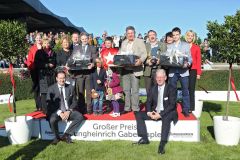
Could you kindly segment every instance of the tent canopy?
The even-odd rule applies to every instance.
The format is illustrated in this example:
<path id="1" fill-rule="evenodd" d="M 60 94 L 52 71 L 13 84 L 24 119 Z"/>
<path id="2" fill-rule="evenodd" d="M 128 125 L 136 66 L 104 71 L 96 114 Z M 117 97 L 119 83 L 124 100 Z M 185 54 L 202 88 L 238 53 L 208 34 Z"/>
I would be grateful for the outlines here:
<path id="1" fill-rule="evenodd" d="M 62 32 L 60 31 L 69 32 L 85 32 L 84 28 L 82 27 L 78 27 L 74 25 L 65 17 L 61 17 L 57 15 L 56 15 L 50 11 L 38 0 L 1 0 L 0 3 L 0 19 L 16 19 L 24 22 L 27 24 L 27 28 L 29 32 L 32 32 L 36 30 L 44 32 L 50 32 L 48 31 L 57 32 Z"/>

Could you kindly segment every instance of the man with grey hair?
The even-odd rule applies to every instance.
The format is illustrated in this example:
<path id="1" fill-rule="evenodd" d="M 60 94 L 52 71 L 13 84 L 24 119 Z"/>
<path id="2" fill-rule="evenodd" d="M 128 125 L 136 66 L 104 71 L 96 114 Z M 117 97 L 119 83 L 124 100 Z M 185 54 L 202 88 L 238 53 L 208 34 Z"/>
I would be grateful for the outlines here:
<path id="1" fill-rule="evenodd" d="M 135 116 L 137 123 L 137 132 L 139 137 L 141 137 L 141 138 L 138 142 L 134 143 L 139 145 L 144 144 L 149 144 L 149 142 L 147 130 L 145 122 L 145 120 L 152 120 L 157 121 L 162 120 L 161 141 L 158 149 L 158 153 L 160 154 L 164 154 L 165 152 L 164 148 L 168 140 L 170 129 L 171 123 L 173 121 L 175 125 L 178 119 L 178 117 L 176 107 L 176 89 L 171 86 L 172 85 L 166 84 L 166 82 L 167 78 L 165 70 L 159 68 L 156 72 L 156 80 L 157 84 L 154 85 L 149 92 L 148 97 L 147 95 L 146 111 L 136 112 L 135 111 Z"/>
<path id="2" fill-rule="evenodd" d="M 131 67 L 127 67 L 123 69 L 122 74 L 123 84 L 123 88 L 125 95 L 125 100 L 124 113 L 130 112 L 131 110 L 134 111 L 138 111 L 140 110 L 139 105 L 139 82 L 140 78 L 143 74 L 143 63 L 145 60 L 147 56 L 146 48 L 143 40 L 141 39 L 135 38 L 135 28 L 132 26 L 128 26 L 126 29 L 126 39 L 122 42 L 121 46 L 120 51 L 121 54 L 126 53 L 130 53 L 135 55 L 139 57 L 139 59 L 136 59 L 135 66 Z"/>

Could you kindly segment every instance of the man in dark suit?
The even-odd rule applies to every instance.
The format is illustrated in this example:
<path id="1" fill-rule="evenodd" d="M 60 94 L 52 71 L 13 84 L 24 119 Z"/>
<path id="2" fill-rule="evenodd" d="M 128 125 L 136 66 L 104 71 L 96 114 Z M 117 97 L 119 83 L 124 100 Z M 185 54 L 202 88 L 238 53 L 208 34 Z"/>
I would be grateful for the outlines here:
<path id="1" fill-rule="evenodd" d="M 156 120 L 154 121 L 162 120 L 162 124 L 161 139 L 158 151 L 159 154 L 164 154 L 165 152 L 164 148 L 168 140 L 171 122 L 173 121 L 175 125 L 177 121 L 178 117 L 176 109 L 176 89 L 174 88 L 170 85 L 165 83 L 165 82 L 167 78 L 165 70 L 159 68 L 156 72 L 156 80 L 157 84 L 153 86 L 149 93 L 147 97 L 146 110 L 146 112 L 135 112 L 135 115 L 137 123 L 137 132 L 139 137 L 141 137 L 141 139 L 137 142 L 133 144 L 149 144 L 146 127 L 145 120 Z"/>
<path id="2" fill-rule="evenodd" d="M 60 140 L 64 141 L 68 143 L 72 143 L 71 137 L 79 126 L 83 120 L 83 116 L 77 110 L 76 112 L 77 106 L 77 102 L 74 90 L 74 88 L 69 85 L 65 84 L 65 72 L 61 71 L 59 71 L 56 75 L 56 79 L 57 83 L 49 87 L 47 94 L 47 119 L 49 120 L 50 126 L 55 136 L 55 138 L 52 144 L 57 144 Z M 58 122 L 62 120 L 65 121 L 72 121 L 72 122 L 62 137 L 60 138 L 58 131 Z"/>
<path id="3" fill-rule="evenodd" d="M 71 62 L 72 57 L 77 56 L 75 55 L 81 54 L 80 56 L 84 55 L 89 57 L 91 61 L 92 62 L 88 65 L 88 69 L 87 70 L 83 70 L 75 71 L 72 73 L 75 75 L 76 79 L 76 92 L 80 107 L 81 106 L 85 106 L 85 88 L 86 90 L 86 104 L 87 108 L 81 108 L 82 113 L 87 111 L 88 114 L 91 114 L 92 112 L 91 99 L 90 93 L 91 95 L 90 80 L 90 74 L 94 72 L 94 63 L 97 56 L 97 51 L 95 47 L 90 45 L 88 45 L 88 36 L 86 33 L 82 32 L 80 35 L 81 44 L 77 46 L 74 47 L 71 57 L 69 59 L 68 63 L 72 63 Z"/>
<path id="4" fill-rule="evenodd" d="M 78 32 L 74 32 L 72 35 L 72 43 L 69 48 L 71 51 L 75 49 L 75 47 L 80 45 L 79 42 L 79 33 Z"/>

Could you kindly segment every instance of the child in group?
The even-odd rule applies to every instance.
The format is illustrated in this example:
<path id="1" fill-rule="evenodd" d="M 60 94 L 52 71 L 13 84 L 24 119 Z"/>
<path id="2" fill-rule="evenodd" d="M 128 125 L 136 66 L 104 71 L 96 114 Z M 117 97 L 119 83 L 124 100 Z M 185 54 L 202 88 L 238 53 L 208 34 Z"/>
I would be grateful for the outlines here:
<path id="1" fill-rule="evenodd" d="M 119 77 L 117 68 L 113 67 L 112 67 L 108 69 L 108 73 L 106 85 L 107 89 L 107 93 L 106 98 L 107 100 L 111 101 L 111 103 L 113 107 L 113 112 L 110 114 L 109 115 L 113 117 L 117 117 L 120 116 L 119 105 L 118 100 L 122 98 L 123 94 L 123 90 L 121 86 L 120 85 L 120 79 Z"/>
<path id="2" fill-rule="evenodd" d="M 102 115 L 103 113 L 103 100 L 105 88 L 105 84 L 107 76 L 106 74 L 106 70 L 102 67 L 102 63 L 101 58 L 96 58 L 95 62 L 96 64 L 96 69 L 90 76 L 90 80 L 91 80 L 90 84 L 91 88 L 93 103 L 93 111 L 94 115 Z"/>

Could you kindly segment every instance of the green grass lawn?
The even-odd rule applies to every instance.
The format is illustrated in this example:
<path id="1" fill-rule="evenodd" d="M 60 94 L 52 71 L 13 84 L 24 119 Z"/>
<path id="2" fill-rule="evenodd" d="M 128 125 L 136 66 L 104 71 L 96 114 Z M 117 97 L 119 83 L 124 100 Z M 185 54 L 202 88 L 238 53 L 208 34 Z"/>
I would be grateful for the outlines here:
<path id="1" fill-rule="evenodd" d="M 8 139 L 4 137 L 0 137 L 0 160 L 30 159 L 51 160 L 59 160 L 64 159 L 68 160 L 73 159 L 78 159 L 85 160 L 83 159 L 114 160 L 153 160 L 157 159 L 170 160 L 220 160 L 229 159 L 240 160 L 240 146 L 227 147 L 216 144 L 213 132 L 213 122 L 212 117 L 216 115 L 223 115 L 225 111 L 225 102 L 212 102 L 204 102 L 203 112 L 201 118 L 201 142 L 197 143 L 183 142 L 169 142 L 166 148 L 166 154 L 160 157 L 157 153 L 157 149 L 159 142 L 152 142 L 148 145 L 140 146 L 133 146 L 131 141 L 106 141 L 96 142 L 76 141 L 72 144 L 68 144 L 61 142 L 56 146 L 50 145 L 51 141 L 45 141 L 37 139 L 32 140 L 28 143 L 23 145 L 17 145 L 13 146 L 9 144 Z M 33 100 L 17 101 L 17 111 L 19 115 L 35 110 Z M 13 115 L 8 110 L 7 105 L 0 105 L 0 124 L 3 124 L 4 119 Z M 230 111 L 230 115 L 240 117 L 240 103 L 230 103 L 231 106 Z"/>

